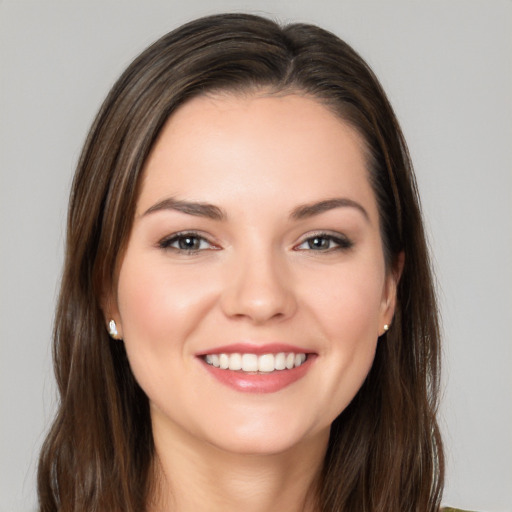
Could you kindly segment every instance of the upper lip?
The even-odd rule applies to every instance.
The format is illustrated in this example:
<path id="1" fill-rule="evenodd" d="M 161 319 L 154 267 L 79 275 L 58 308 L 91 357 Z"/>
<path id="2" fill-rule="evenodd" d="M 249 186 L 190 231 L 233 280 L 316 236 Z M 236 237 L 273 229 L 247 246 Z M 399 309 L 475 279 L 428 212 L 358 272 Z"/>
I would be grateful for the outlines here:
<path id="1" fill-rule="evenodd" d="M 210 349 L 203 350 L 197 353 L 196 356 L 204 356 L 208 354 L 219 354 L 223 353 L 227 354 L 236 353 L 246 353 L 259 355 L 273 353 L 293 353 L 297 354 L 302 353 L 306 354 L 315 352 L 308 349 L 285 343 L 253 343 L 241 342 L 221 346 L 217 346 Z"/>

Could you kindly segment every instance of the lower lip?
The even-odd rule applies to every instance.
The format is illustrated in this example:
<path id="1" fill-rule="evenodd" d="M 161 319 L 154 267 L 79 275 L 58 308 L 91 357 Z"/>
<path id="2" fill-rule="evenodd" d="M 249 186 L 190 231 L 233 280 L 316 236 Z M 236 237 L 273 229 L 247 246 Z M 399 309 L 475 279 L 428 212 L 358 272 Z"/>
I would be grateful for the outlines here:
<path id="1" fill-rule="evenodd" d="M 240 392 L 255 393 L 273 393 L 285 388 L 299 380 L 306 375 L 314 361 L 314 355 L 309 354 L 306 360 L 301 366 L 288 370 L 279 370 L 267 373 L 245 373 L 241 371 L 237 371 L 221 369 L 206 363 L 201 357 L 200 360 L 213 377 L 223 384 L 228 386 Z"/>

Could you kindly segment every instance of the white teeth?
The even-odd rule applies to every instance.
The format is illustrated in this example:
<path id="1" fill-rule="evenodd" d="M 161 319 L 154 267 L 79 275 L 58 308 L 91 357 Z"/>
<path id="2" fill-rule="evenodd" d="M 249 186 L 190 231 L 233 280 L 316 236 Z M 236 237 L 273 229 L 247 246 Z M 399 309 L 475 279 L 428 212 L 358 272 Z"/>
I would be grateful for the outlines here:
<path id="1" fill-rule="evenodd" d="M 305 354 L 301 354 L 296 354 L 294 363 L 296 367 L 301 365 L 305 360 Z"/>
<path id="2" fill-rule="evenodd" d="M 259 357 L 258 362 L 258 370 L 261 372 L 272 372 L 275 368 L 274 363 L 275 359 L 273 354 L 264 354 Z"/>
<path id="3" fill-rule="evenodd" d="M 275 369 L 278 370 L 284 370 L 286 367 L 286 357 L 285 353 L 278 353 L 275 357 Z"/>
<path id="4" fill-rule="evenodd" d="M 283 352 L 275 354 L 270 353 L 261 355 L 233 353 L 231 354 L 222 353 L 218 354 L 207 354 L 204 358 L 206 363 L 221 369 L 227 369 L 237 371 L 241 370 L 245 372 L 262 372 L 267 373 L 279 370 L 292 369 L 301 365 L 306 361 L 307 357 L 305 353 L 286 353 Z"/>
<path id="5" fill-rule="evenodd" d="M 219 357 L 219 367 L 222 369 L 228 369 L 229 367 L 229 356 L 226 354 L 220 354 Z"/>
<path id="6" fill-rule="evenodd" d="M 242 358 L 240 354 L 236 353 L 231 355 L 229 358 L 229 369 L 232 370 L 241 370 L 242 368 Z"/>
<path id="7" fill-rule="evenodd" d="M 258 356 L 254 354 L 243 354 L 242 357 L 242 370 L 246 372 L 253 372 L 258 371 Z"/>

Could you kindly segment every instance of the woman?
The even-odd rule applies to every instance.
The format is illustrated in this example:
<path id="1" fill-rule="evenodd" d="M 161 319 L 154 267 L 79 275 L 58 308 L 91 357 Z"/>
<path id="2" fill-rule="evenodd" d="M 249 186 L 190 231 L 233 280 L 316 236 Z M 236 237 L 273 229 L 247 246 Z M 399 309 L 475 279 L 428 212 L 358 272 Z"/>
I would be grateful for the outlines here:
<path id="1" fill-rule="evenodd" d="M 413 172 L 399 124 L 374 74 L 349 46 L 321 28 L 305 25 L 280 26 L 263 18 L 239 14 L 214 16 L 194 21 L 163 37 L 137 58 L 115 84 L 91 129 L 77 169 L 69 209 L 66 261 L 56 319 L 54 354 L 61 404 L 39 460 L 40 510 L 171 510 L 438 511 L 443 483 L 443 453 L 436 417 L 440 351 L 436 305 Z"/>

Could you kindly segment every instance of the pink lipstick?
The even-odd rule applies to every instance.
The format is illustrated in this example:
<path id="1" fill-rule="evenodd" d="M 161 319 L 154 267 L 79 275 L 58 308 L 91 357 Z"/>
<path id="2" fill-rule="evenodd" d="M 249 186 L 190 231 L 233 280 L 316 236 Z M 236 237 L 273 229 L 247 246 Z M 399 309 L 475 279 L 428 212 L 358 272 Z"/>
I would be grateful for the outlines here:
<path id="1" fill-rule="evenodd" d="M 303 377 L 308 372 L 314 361 L 316 354 L 306 349 L 286 344 L 269 344 L 261 345 L 240 343 L 218 347 L 196 354 L 207 371 L 220 382 L 238 391 L 257 393 L 269 393 L 276 392 L 290 385 Z"/>

